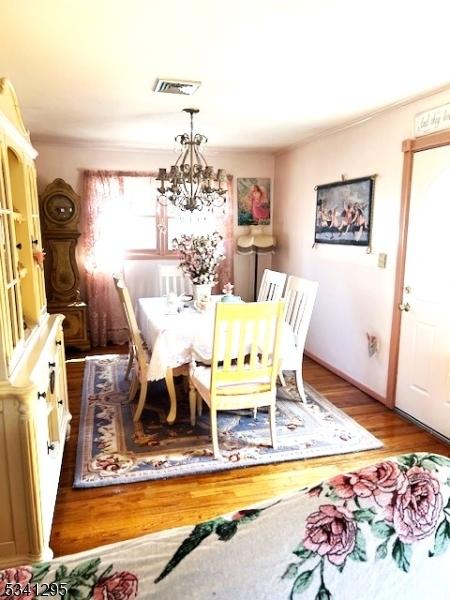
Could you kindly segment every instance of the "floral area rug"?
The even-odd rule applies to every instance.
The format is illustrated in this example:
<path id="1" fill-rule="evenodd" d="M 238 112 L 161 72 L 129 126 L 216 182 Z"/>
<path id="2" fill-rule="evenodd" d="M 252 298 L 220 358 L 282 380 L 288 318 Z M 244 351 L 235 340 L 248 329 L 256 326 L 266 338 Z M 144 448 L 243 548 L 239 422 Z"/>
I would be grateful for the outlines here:
<path id="1" fill-rule="evenodd" d="M 218 412 L 219 445 L 223 458 L 219 460 L 214 458 L 211 445 L 209 412 L 206 405 L 195 427 L 190 426 L 188 396 L 181 377 L 177 387 L 178 410 L 176 422 L 170 426 L 166 422 L 169 404 L 164 381 L 149 384 L 148 404 L 139 423 L 133 423 L 134 403 L 129 404 L 127 400 L 129 384 L 124 378 L 127 356 L 104 355 L 86 358 L 74 487 L 94 487 L 212 472 L 242 467 L 360 451 L 382 447 L 381 442 L 351 418 L 334 406 L 310 386 L 305 385 L 308 401 L 308 409 L 301 404 L 295 384 L 294 374 L 287 372 L 285 377 L 287 386 L 278 388 L 276 421 L 278 446 L 275 450 L 271 447 L 267 409 L 259 409 L 255 420 L 252 410 Z"/>

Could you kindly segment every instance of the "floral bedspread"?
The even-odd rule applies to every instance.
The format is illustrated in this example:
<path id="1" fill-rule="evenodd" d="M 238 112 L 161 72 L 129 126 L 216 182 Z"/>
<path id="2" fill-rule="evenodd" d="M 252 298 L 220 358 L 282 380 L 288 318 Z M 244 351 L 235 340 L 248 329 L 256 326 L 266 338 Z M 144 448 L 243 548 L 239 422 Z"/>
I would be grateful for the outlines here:
<path id="1" fill-rule="evenodd" d="M 425 598 L 450 599 L 450 459 L 440 455 L 419 453 L 400 456 L 353 472 L 337 476 L 312 488 L 302 490 L 235 513 L 191 526 L 169 530 L 41 564 L 0 570 L 0 598 L 19 598 L 66 597 L 71 599 L 124 600 L 131 598 L 184 599 L 257 599 L 343 600 L 370 598 L 378 600 L 421 600 Z"/>

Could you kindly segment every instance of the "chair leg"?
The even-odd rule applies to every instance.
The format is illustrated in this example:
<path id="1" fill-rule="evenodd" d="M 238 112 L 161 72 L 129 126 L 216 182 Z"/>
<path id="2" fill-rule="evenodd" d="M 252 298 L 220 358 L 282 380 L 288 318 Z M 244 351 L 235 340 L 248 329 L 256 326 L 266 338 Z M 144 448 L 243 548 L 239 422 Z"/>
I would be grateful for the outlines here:
<path id="1" fill-rule="evenodd" d="M 165 376 L 166 385 L 168 390 L 170 401 L 170 408 L 169 413 L 167 417 L 167 423 L 171 425 L 173 424 L 176 418 L 177 408 L 177 401 L 176 394 L 173 377 L 173 372 L 171 368 L 168 368 L 166 372 L 166 378 Z"/>
<path id="2" fill-rule="evenodd" d="M 218 440 L 217 419 L 217 411 L 210 409 L 211 431 L 212 437 L 212 441 L 214 456 L 217 460 L 221 458 L 221 454 L 219 448 Z"/>
<path id="3" fill-rule="evenodd" d="M 145 405 L 147 392 L 147 381 L 141 381 L 140 392 L 138 403 L 135 413 L 133 418 L 134 422 L 138 422 L 140 419 L 143 410 Z"/>
<path id="4" fill-rule="evenodd" d="M 196 412 L 197 396 L 197 392 L 195 387 L 190 381 L 189 383 L 189 394 L 190 416 L 190 421 L 192 426 L 194 427 L 196 423 Z"/>
<path id="5" fill-rule="evenodd" d="M 200 417 L 202 416 L 203 401 L 201 395 L 197 393 L 197 416 Z"/>
<path id="6" fill-rule="evenodd" d="M 277 446 L 276 427 L 276 404 L 274 403 L 270 405 L 270 430 L 272 446 L 275 450 Z"/>
<path id="7" fill-rule="evenodd" d="M 282 370 L 280 369 L 279 373 L 278 371 L 278 376 L 280 380 L 282 387 L 286 387 L 286 384 Z"/>
<path id="8" fill-rule="evenodd" d="M 134 346 L 130 345 L 129 350 L 129 355 L 127 367 L 125 374 L 125 380 L 128 380 L 129 378 L 132 367 L 134 360 L 134 354 L 133 347 Z"/>
<path id="9" fill-rule="evenodd" d="M 134 399 L 136 395 L 139 385 L 138 377 L 135 371 L 133 371 L 132 379 L 130 385 L 128 397 L 128 402 L 132 402 Z"/>
<path id="10" fill-rule="evenodd" d="M 307 397 L 304 388 L 303 378 L 302 373 L 302 369 L 300 369 L 295 371 L 295 373 L 297 389 L 299 393 L 301 400 L 304 404 L 307 404 Z"/>
<path id="11" fill-rule="evenodd" d="M 257 417 L 257 408 L 256 406 L 253 410 L 253 418 L 256 419 Z"/>

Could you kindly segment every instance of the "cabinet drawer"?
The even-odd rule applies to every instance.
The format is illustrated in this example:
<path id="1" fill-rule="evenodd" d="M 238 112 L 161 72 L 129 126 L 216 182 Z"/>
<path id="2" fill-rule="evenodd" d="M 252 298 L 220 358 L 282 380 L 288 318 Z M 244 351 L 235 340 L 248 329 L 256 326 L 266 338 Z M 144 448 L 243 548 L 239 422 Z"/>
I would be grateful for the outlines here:
<path id="1" fill-rule="evenodd" d="M 81 302 L 77 302 L 69 305 L 51 304 L 48 308 L 51 313 L 63 314 L 65 318 L 63 322 L 64 338 L 67 346 L 73 346 L 82 349 L 89 349 L 90 345 L 87 333 L 87 307 L 85 303 Z"/>

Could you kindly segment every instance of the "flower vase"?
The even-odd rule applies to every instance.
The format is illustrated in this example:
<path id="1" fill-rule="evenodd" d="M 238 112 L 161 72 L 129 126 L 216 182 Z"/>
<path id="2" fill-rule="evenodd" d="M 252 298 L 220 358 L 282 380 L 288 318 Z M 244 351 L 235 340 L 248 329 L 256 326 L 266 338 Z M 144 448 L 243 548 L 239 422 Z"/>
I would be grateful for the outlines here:
<path id="1" fill-rule="evenodd" d="M 206 297 L 209 301 L 211 297 L 212 285 L 213 284 L 193 284 L 193 299 L 196 300 L 206 299 Z"/>

